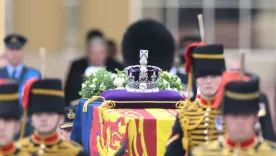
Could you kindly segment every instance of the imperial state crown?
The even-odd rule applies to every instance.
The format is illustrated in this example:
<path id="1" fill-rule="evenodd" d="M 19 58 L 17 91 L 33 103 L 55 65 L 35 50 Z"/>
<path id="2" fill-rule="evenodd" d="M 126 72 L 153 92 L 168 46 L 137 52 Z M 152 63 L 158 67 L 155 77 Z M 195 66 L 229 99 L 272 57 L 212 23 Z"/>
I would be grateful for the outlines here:
<path id="1" fill-rule="evenodd" d="M 148 54 L 148 50 L 140 50 L 140 65 L 136 65 L 127 67 L 125 70 L 127 74 L 128 78 L 128 83 L 126 87 L 125 87 L 128 92 L 146 92 L 144 93 L 153 92 L 158 92 L 159 90 L 157 86 L 157 81 L 159 76 L 162 71 L 159 67 L 147 65 Z"/>

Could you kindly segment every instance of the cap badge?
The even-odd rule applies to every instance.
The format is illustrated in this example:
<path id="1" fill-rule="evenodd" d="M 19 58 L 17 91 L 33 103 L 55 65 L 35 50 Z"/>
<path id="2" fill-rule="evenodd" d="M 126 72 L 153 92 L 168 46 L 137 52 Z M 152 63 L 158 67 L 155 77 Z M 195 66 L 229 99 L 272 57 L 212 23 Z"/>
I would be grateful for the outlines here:
<path id="1" fill-rule="evenodd" d="M 74 119 L 75 118 L 75 114 L 72 109 L 69 109 L 69 114 L 68 112 L 67 116 L 69 119 Z"/>

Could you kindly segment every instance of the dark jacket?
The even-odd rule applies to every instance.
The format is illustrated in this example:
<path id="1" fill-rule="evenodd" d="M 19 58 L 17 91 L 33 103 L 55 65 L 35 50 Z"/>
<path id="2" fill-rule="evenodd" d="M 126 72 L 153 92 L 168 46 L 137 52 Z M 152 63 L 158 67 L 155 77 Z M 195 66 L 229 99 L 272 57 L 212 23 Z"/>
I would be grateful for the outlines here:
<path id="1" fill-rule="evenodd" d="M 89 66 L 87 58 L 82 58 L 72 62 L 67 78 L 65 85 L 65 104 L 68 106 L 71 101 L 75 100 L 80 98 L 79 93 L 79 92 L 81 89 L 81 85 L 84 79 L 84 73 L 87 67 Z M 123 68 L 123 66 L 119 63 L 113 60 L 109 59 L 106 62 L 106 69 L 111 72 L 117 72 L 115 71 L 116 67 L 117 69 L 122 70 Z"/>
<path id="2" fill-rule="evenodd" d="M 265 116 L 261 116 L 259 119 L 259 121 L 262 127 L 262 132 L 264 139 L 271 140 L 269 141 L 274 141 L 274 142 L 276 141 L 276 137 L 274 131 L 272 121 L 270 110 L 269 103 L 267 97 L 264 93 L 261 93 L 260 102 L 261 106 L 263 104 L 265 106 L 265 110 L 266 112 Z"/>

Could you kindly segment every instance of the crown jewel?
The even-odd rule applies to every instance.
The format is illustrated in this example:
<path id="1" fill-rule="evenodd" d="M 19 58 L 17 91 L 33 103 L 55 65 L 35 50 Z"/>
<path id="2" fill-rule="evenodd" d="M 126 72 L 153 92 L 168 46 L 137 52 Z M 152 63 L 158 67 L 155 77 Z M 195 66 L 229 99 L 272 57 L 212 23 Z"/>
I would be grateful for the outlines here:
<path id="1" fill-rule="evenodd" d="M 128 77 L 128 83 L 126 87 L 126 90 L 130 92 L 158 92 L 159 90 L 157 86 L 157 81 L 158 77 L 162 71 L 159 67 L 147 65 L 148 61 L 147 62 L 148 54 L 148 50 L 140 50 L 140 62 L 139 60 L 140 65 L 138 65 L 130 66 L 125 69 L 127 73 Z"/>

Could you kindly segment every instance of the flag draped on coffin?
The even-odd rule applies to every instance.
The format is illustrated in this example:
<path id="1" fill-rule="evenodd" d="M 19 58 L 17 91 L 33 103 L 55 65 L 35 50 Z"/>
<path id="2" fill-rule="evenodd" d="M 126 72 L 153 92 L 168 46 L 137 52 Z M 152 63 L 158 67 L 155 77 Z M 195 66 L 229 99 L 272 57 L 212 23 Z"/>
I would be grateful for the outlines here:
<path id="1" fill-rule="evenodd" d="M 89 137 L 90 139 L 90 130 L 92 125 L 93 117 L 93 110 L 95 106 L 99 106 L 102 102 L 103 101 L 96 101 L 88 105 L 87 110 L 87 112 L 83 112 L 83 109 L 85 102 L 88 100 L 82 99 L 79 103 L 76 113 L 75 120 L 74 118 L 73 126 L 71 134 L 71 140 L 75 141 L 83 145 L 84 148 L 86 152 L 90 152 Z"/>
<path id="2" fill-rule="evenodd" d="M 123 143 L 126 138 L 128 141 L 127 149 L 125 155 L 128 156 L 136 156 L 141 155 L 145 156 L 158 155 L 164 155 L 165 151 L 165 147 L 168 139 L 171 132 L 171 127 L 173 126 L 177 112 L 179 110 L 173 109 L 106 109 L 99 107 L 94 107 L 93 112 L 93 127 L 91 127 L 90 144 L 90 149 L 91 155 L 100 155 L 113 156 Z"/>

